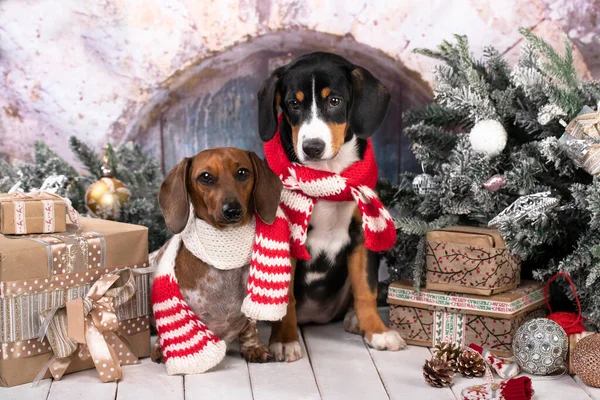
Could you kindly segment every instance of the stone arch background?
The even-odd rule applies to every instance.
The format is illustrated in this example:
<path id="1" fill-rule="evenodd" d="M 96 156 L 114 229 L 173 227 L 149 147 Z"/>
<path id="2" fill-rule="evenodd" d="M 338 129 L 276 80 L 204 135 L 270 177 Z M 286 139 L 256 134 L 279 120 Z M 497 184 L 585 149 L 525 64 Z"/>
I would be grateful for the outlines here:
<path id="1" fill-rule="evenodd" d="M 305 30 L 272 32 L 232 47 L 221 53 L 195 63 L 171 77 L 140 112 L 137 126 L 132 128 L 124 140 L 133 140 L 154 154 L 163 164 L 166 172 L 184 157 L 192 155 L 206 148 L 228 146 L 251 149 L 262 155 L 262 143 L 257 132 L 257 104 L 256 93 L 261 83 L 273 69 L 290 61 L 299 55 L 315 51 L 333 51 L 368 69 L 389 88 L 392 97 L 386 118 L 373 138 L 381 175 L 394 181 L 401 170 L 413 170 L 417 167 L 407 139 L 402 136 L 402 112 L 408 108 L 419 106 L 431 100 L 431 91 L 422 79 L 380 51 L 359 43 L 349 36 L 341 37 Z"/>
<path id="2" fill-rule="evenodd" d="M 435 46 L 455 33 L 468 35 L 474 55 L 480 55 L 484 45 L 493 44 L 511 60 L 516 59 L 522 38 L 517 31 L 518 26 L 528 27 L 557 47 L 562 46 L 562 34 L 566 31 L 583 53 L 574 46 L 577 70 L 582 77 L 599 76 L 600 71 L 594 54 L 598 40 L 598 27 L 593 16 L 597 10 L 597 0 L 516 0 L 498 1 L 476 0 L 274 0 L 101 0 L 90 2 L 63 0 L 58 8 L 54 0 L 5 0 L 0 3 L 0 157 L 12 161 L 31 159 L 34 141 L 43 140 L 68 161 L 78 165 L 67 145 L 69 136 L 75 135 L 100 151 L 107 140 L 117 144 L 136 136 L 145 123 L 139 119 L 181 72 L 234 46 L 274 32 L 314 31 L 342 38 L 349 36 L 357 43 L 375 49 L 409 69 L 431 86 L 434 61 L 412 53 L 413 48 Z M 593 68 L 590 74 L 586 62 Z"/>

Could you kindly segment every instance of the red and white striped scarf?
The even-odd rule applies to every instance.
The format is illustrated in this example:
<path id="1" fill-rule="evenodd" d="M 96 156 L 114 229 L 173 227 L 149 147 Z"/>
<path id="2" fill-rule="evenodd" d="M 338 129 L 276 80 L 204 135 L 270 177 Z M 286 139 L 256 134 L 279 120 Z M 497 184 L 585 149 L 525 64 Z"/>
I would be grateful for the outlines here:
<path id="1" fill-rule="evenodd" d="M 280 205 L 290 223 L 291 237 L 291 256 L 298 259 L 309 260 L 310 255 L 305 247 L 308 227 L 314 205 L 319 200 L 346 202 L 353 201 L 357 204 L 362 220 L 366 248 L 375 252 L 389 250 L 396 242 L 396 233 L 392 218 L 374 191 L 378 176 L 378 170 L 372 146 L 371 140 L 367 138 L 367 146 L 363 159 L 353 164 L 339 174 L 315 169 L 289 161 L 282 144 L 279 128 L 273 138 L 264 145 L 265 157 L 269 166 L 281 179 L 284 187 Z"/>
<path id="2" fill-rule="evenodd" d="M 276 218 L 273 224 L 269 225 L 263 222 L 259 217 L 255 218 L 255 232 L 238 228 L 227 228 L 217 233 L 207 228 L 208 224 L 198 219 L 192 209 L 187 225 L 183 232 L 173 237 L 161 250 L 155 261 L 157 266 L 152 285 L 152 305 L 159 337 L 168 375 L 203 373 L 218 364 L 225 356 L 226 343 L 220 340 L 194 313 L 182 297 L 174 270 L 176 257 L 182 244 L 195 256 L 215 267 L 221 269 L 237 268 L 250 264 L 246 296 L 240 309 L 248 318 L 273 321 L 281 319 L 286 315 L 291 275 L 291 269 L 289 247 L 289 225 L 281 209 L 278 209 Z M 251 235 L 255 239 L 239 238 L 240 232 Z M 209 260 L 222 264 L 218 265 L 211 264 Z"/>

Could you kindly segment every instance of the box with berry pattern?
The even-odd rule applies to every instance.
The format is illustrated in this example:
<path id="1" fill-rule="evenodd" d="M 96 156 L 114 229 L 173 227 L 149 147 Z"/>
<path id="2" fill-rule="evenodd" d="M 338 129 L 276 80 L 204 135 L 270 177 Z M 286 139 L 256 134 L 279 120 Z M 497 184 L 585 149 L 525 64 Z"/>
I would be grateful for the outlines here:
<path id="1" fill-rule="evenodd" d="M 390 327 L 398 331 L 408 344 L 430 347 L 443 342 L 454 342 L 466 345 L 475 344 L 491 351 L 500 356 L 512 356 L 512 341 L 517 329 L 525 322 L 531 319 L 546 316 L 546 311 L 542 283 L 527 281 L 514 290 L 491 296 L 482 296 L 449 292 L 441 292 L 424 289 L 417 293 L 410 282 L 401 281 L 390 284 L 387 301 L 390 305 Z"/>
<path id="2" fill-rule="evenodd" d="M 516 288 L 520 281 L 520 260 L 506 249 L 503 239 L 496 229 L 461 226 L 456 226 L 433 231 L 427 233 L 426 258 L 426 288 L 433 290 L 450 291 L 482 295 L 491 295 L 507 291 Z"/>

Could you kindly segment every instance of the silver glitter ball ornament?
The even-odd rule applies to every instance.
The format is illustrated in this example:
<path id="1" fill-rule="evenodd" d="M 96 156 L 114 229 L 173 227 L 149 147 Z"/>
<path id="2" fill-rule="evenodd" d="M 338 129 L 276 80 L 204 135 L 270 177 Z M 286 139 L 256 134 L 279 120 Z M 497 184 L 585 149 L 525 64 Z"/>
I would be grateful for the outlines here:
<path id="1" fill-rule="evenodd" d="M 548 375 L 558 370 L 566 368 L 566 361 L 568 346 L 568 338 L 563 328 L 554 321 L 544 318 L 538 318 L 529 321 L 522 325 L 518 330 L 513 341 L 513 347 L 515 358 L 523 370 L 532 374 L 539 375 Z"/>
<path id="2" fill-rule="evenodd" d="M 417 195 L 421 197 L 426 197 L 436 192 L 437 186 L 434 180 L 433 176 L 426 173 L 424 173 L 415 177 L 412 183 L 413 190 Z"/>
<path id="3" fill-rule="evenodd" d="M 492 192 L 498 191 L 501 188 L 506 185 L 506 178 L 501 175 L 495 175 L 491 177 L 488 180 L 483 183 L 484 188 L 489 191 Z"/>

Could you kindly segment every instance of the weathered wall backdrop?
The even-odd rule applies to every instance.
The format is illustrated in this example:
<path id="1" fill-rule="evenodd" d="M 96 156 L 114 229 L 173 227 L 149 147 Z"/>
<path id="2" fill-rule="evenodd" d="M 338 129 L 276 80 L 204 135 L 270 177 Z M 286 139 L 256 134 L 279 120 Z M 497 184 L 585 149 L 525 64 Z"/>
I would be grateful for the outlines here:
<path id="1" fill-rule="evenodd" d="M 597 0 L 348 0 L 344 1 L 296 0 L 61 0 L 60 5 L 54 0 L 5 0 L 0 3 L 0 155 L 13 160 L 30 158 L 34 140 L 44 140 L 68 160 L 74 160 L 67 146 L 67 138 L 74 134 L 99 149 L 108 140 L 117 144 L 126 140 L 136 140 L 159 158 L 167 170 L 182 157 L 211 146 L 230 145 L 248 148 L 261 148 L 255 130 L 256 106 L 254 95 L 261 81 L 273 67 L 305 52 L 317 50 L 335 51 L 370 69 L 391 88 L 394 99 L 385 124 L 377 135 L 376 143 L 385 176 L 393 178 L 400 169 L 414 167 L 400 135 L 402 110 L 427 101 L 433 62 L 410 51 L 417 47 L 432 47 L 456 33 L 469 35 L 475 55 L 490 42 L 512 59 L 517 57 L 520 38 L 516 28 L 526 25 L 560 47 L 562 31 L 567 32 L 574 43 L 578 70 L 584 76 L 600 76 L 600 57 L 594 50 L 600 29 L 596 19 L 600 7 Z"/>

